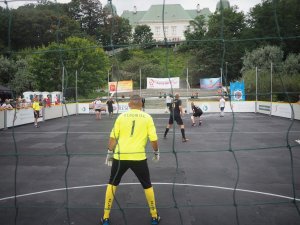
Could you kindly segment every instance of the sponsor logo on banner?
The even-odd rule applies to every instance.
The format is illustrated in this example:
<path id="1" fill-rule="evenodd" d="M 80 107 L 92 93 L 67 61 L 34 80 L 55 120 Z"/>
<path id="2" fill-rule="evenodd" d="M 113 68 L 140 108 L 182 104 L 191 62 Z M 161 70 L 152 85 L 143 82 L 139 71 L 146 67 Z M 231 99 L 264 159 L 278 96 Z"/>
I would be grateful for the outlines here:
<path id="1" fill-rule="evenodd" d="M 180 78 L 178 77 L 173 77 L 171 78 L 147 78 L 147 89 L 166 89 L 175 88 L 179 88 L 179 84 Z"/>
<path id="2" fill-rule="evenodd" d="M 236 81 L 238 82 L 231 82 L 230 85 L 230 90 L 233 102 L 234 101 L 245 101 L 245 94 L 244 81 L 240 82 Z"/>
<path id="3" fill-rule="evenodd" d="M 109 89 L 110 93 L 112 93 L 119 92 L 117 93 L 126 92 L 131 92 L 133 89 L 133 81 L 131 80 L 126 80 L 126 81 L 110 82 L 109 83 Z"/>
<path id="4" fill-rule="evenodd" d="M 205 79 L 200 79 L 200 88 L 203 89 L 217 89 L 222 87 L 221 80 L 221 78 L 209 78 Z"/>
<path id="5" fill-rule="evenodd" d="M 201 107 L 204 112 L 207 112 L 208 110 L 208 106 L 206 105 L 202 105 L 202 107 Z"/>
<path id="6" fill-rule="evenodd" d="M 259 107 L 259 110 L 266 111 L 270 111 L 271 107 L 268 105 L 259 105 L 258 109 Z"/>

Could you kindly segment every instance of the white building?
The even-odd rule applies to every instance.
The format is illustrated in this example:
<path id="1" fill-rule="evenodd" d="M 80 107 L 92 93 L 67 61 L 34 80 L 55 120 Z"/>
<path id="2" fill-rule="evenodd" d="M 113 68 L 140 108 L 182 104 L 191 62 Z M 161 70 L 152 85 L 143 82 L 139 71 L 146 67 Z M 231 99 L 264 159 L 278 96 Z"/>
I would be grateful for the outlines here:
<path id="1" fill-rule="evenodd" d="M 201 9 L 199 3 L 194 9 L 186 10 L 179 4 L 166 4 L 163 10 L 163 5 L 151 5 L 148 11 L 138 11 L 135 5 L 133 11 L 125 10 L 121 15 L 122 18 L 127 18 L 134 31 L 135 26 L 140 25 L 148 25 L 151 29 L 152 34 L 153 32 L 153 38 L 157 41 L 164 41 L 164 34 L 163 29 L 164 27 L 166 37 L 168 41 L 181 41 L 185 40 L 184 33 L 189 25 L 190 21 L 194 20 L 197 16 L 202 15 L 208 20 L 208 18 L 212 13 L 209 8 L 205 8 Z M 222 0 L 216 5 L 216 10 L 220 10 L 221 7 L 226 8 L 230 7 L 228 0 Z M 161 15 L 164 9 L 164 17 Z"/>

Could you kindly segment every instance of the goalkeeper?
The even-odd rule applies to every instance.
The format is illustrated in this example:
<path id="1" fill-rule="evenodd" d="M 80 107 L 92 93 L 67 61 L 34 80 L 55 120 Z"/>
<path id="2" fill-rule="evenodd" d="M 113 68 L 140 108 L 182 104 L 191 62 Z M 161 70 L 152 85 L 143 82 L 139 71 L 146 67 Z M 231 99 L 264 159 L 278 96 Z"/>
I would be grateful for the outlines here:
<path id="1" fill-rule="evenodd" d="M 102 220 L 101 219 L 103 225 L 109 225 L 110 221 L 109 217 L 116 189 L 120 182 L 122 177 L 128 169 L 132 170 L 139 180 L 144 189 L 145 195 L 150 209 L 151 219 L 151 225 L 157 225 L 160 220 L 156 207 L 154 192 L 150 179 L 150 175 L 147 162 L 145 149 L 148 139 L 149 139 L 154 151 L 154 155 L 153 160 L 158 162 L 159 158 L 158 140 L 154 123 L 152 117 L 148 114 L 142 111 L 141 112 L 142 104 L 142 98 L 137 95 L 131 96 L 129 104 L 130 110 L 118 116 L 110 135 L 108 151 L 105 164 L 112 167 L 108 186 L 107 186 L 105 198 L 104 213 Z"/>

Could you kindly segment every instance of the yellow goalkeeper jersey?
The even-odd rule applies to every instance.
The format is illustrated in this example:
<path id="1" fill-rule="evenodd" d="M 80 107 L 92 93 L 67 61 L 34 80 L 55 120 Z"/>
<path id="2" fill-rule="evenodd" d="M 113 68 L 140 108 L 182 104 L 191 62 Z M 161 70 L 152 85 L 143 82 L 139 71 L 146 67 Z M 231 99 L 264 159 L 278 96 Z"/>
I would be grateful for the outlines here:
<path id="1" fill-rule="evenodd" d="M 132 109 L 129 111 L 121 114 L 116 120 L 113 128 L 109 136 L 117 140 L 117 144 L 115 148 L 114 158 L 118 160 L 142 160 L 146 159 L 145 149 L 148 139 L 151 141 L 155 141 L 159 138 L 157 138 L 156 129 L 152 117 L 148 114 L 140 110 Z"/>

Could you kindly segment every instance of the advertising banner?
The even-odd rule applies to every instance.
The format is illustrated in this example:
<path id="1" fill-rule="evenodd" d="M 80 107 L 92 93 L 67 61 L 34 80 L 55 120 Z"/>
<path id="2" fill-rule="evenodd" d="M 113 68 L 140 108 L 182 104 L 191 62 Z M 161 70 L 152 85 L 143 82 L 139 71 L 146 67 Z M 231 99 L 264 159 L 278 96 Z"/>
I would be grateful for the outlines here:
<path id="1" fill-rule="evenodd" d="M 119 92 L 117 93 L 126 92 L 131 92 L 133 89 L 133 81 L 131 80 L 126 80 L 126 81 L 110 82 L 109 83 L 109 92 L 112 93 Z"/>
<path id="2" fill-rule="evenodd" d="M 200 88 L 203 89 L 218 89 L 222 87 L 221 80 L 221 78 L 208 78 L 204 79 L 200 79 Z"/>
<path id="3" fill-rule="evenodd" d="M 236 81 L 238 82 L 230 82 L 230 92 L 232 101 L 245 101 L 245 88 L 244 81 L 240 82 Z"/>
<path id="4" fill-rule="evenodd" d="M 179 81 L 180 81 L 179 77 L 174 77 L 170 78 L 147 78 L 147 89 L 170 89 L 171 87 L 174 88 L 179 88 Z"/>

